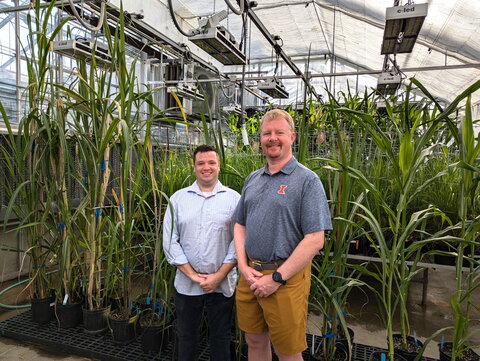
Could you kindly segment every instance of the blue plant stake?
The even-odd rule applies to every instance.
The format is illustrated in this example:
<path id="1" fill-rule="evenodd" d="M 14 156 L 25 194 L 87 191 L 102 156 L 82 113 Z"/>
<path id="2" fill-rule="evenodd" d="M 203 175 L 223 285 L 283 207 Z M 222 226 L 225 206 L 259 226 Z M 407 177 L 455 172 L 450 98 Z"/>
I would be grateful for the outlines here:
<path id="1" fill-rule="evenodd" d="M 151 303 L 150 297 L 147 297 L 146 300 L 146 304 L 148 305 L 152 304 Z"/>
<path id="2" fill-rule="evenodd" d="M 94 207 L 95 211 L 95 218 L 97 223 L 99 220 L 100 214 L 101 216 L 101 211 L 100 207 Z"/>
<path id="3" fill-rule="evenodd" d="M 443 350 L 444 346 L 445 337 L 443 336 L 442 335 L 440 349 Z"/>
<path id="4" fill-rule="evenodd" d="M 100 164 L 100 170 L 102 171 L 106 171 L 106 162 L 110 161 L 108 160 L 102 160 Z"/>
<path id="5" fill-rule="evenodd" d="M 414 340 L 415 342 L 415 344 L 418 348 L 419 344 L 416 336 L 416 331 L 414 329 L 413 334 Z"/>
<path id="6" fill-rule="evenodd" d="M 58 233 L 62 233 L 61 232 L 65 227 L 65 222 L 60 222 L 57 229 Z"/>

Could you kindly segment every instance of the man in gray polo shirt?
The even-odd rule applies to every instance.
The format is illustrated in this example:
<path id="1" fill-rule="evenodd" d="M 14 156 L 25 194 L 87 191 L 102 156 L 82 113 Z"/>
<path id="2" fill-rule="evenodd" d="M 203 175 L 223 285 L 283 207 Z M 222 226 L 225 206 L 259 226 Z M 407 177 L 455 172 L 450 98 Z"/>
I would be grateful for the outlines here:
<path id="1" fill-rule="evenodd" d="M 268 161 L 265 167 L 250 174 L 247 178 L 235 214 L 234 236 L 238 267 L 241 275 L 236 294 L 237 315 L 239 327 L 244 331 L 248 347 L 248 361 L 262 361 L 271 359 L 271 342 L 280 361 L 297 361 L 302 360 L 301 352 L 307 347 L 305 337 L 310 277 L 311 260 L 323 246 L 325 230 L 331 230 L 332 226 L 325 193 L 321 182 L 316 174 L 297 162 L 292 153 L 292 145 L 295 139 L 293 120 L 289 114 L 283 110 L 275 109 L 266 113 L 262 119 L 260 131 L 262 149 Z"/>

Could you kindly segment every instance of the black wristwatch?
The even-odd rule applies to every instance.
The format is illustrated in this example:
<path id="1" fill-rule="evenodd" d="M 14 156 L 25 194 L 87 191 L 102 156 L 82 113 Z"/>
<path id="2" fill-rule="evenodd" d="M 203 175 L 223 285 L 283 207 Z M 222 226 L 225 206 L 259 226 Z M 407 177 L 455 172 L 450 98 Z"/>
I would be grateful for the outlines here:
<path id="1" fill-rule="evenodd" d="M 276 282 L 280 283 L 281 285 L 285 285 L 287 282 L 284 280 L 283 279 L 281 273 L 280 273 L 276 271 L 272 274 L 272 279 Z"/>

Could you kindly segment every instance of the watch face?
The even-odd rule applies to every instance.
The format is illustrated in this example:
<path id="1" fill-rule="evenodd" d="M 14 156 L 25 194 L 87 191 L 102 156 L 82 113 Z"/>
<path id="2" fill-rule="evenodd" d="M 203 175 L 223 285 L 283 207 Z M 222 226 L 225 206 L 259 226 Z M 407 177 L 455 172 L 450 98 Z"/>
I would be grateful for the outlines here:
<path id="1" fill-rule="evenodd" d="M 283 279 L 280 273 L 278 272 L 274 272 L 272 275 L 272 277 L 274 281 L 279 283 L 284 284 L 286 283 Z"/>

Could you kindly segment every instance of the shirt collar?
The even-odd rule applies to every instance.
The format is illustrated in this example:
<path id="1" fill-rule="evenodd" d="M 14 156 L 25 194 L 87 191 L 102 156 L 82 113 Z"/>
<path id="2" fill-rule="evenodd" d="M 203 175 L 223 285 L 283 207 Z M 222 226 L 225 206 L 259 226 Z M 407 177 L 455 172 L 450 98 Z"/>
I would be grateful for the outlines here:
<path id="1" fill-rule="evenodd" d="M 189 192 L 193 192 L 199 195 L 203 195 L 203 193 L 200 189 L 198 184 L 196 180 L 191 186 L 187 187 L 187 191 Z M 214 188 L 211 193 L 213 195 L 214 195 L 220 192 L 225 192 L 227 187 L 226 187 L 218 180 Z"/>
<path id="2" fill-rule="evenodd" d="M 281 172 L 288 175 L 292 173 L 297 166 L 298 165 L 298 161 L 296 160 L 294 156 L 292 156 L 292 157 L 283 167 L 279 172 Z M 271 174 L 268 169 L 268 162 L 263 169 L 263 172 L 266 174 L 271 175 Z"/>

